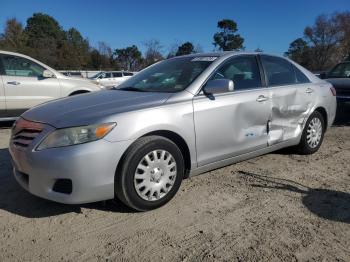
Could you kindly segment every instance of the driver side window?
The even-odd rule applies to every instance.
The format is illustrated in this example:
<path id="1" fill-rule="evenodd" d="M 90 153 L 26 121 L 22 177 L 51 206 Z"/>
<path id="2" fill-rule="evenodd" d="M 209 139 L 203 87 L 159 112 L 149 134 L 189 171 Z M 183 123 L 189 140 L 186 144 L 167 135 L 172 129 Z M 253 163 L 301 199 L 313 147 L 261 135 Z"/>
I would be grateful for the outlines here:
<path id="1" fill-rule="evenodd" d="M 244 90 L 249 89 L 258 88 L 262 87 L 260 73 L 256 58 L 255 56 L 239 56 L 231 59 L 219 68 L 214 74 L 211 80 L 218 79 L 228 79 L 234 81 L 234 91 Z"/>
<path id="2" fill-rule="evenodd" d="M 2 58 L 4 70 L 5 75 L 10 76 L 31 77 L 41 77 L 45 68 L 32 61 L 25 58 L 15 56 L 7 55 L 3 55 Z"/>

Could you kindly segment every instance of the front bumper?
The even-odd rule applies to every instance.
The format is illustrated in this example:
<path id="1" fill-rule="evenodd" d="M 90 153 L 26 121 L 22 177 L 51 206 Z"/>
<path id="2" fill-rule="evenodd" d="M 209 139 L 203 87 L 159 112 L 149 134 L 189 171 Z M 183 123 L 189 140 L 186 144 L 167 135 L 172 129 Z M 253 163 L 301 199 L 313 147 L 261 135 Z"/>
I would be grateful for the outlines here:
<path id="1" fill-rule="evenodd" d="M 34 195 L 43 198 L 61 203 L 72 204 L 80 204 L 110 199 L 114 198 L 114 178 L 117 165 L 123 154 L 132 142 L 132 140 L 112 143 L 103 139 L 89 143 L 79 145 L 35 151 L 36 142 L 41 139 L 37 137 L 30 147 L 24 148 L 19 147 L 10 141 L 9 149 L 13 165 L 14 176 L 21 186 Z M 53 191 L 55 183 L 60 180 L 70 180 L 72 185 L 72 189 L 71 193 L 65 193 Z"/>

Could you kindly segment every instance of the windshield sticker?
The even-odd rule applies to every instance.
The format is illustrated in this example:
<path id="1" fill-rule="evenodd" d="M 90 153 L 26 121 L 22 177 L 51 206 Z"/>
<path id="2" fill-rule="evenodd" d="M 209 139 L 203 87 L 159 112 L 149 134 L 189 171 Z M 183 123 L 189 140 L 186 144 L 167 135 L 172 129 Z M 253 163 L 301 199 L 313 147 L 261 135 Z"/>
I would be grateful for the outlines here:
<path id="1" fill-rule="evenodd" d="M 201 61 L 211 62 L 217 59 L 219 57 L 213 56 L 209 57 L 196 57 L 191 60 L 192 62 Z"/>

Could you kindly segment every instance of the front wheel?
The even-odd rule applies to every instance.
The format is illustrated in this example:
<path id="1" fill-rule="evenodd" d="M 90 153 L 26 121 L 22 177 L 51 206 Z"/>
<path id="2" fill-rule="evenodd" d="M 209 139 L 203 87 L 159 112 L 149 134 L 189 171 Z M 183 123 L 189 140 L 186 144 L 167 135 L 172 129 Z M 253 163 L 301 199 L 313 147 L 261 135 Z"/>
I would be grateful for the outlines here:
<path id="1" fill-rule="evenodd" d="M 184 162 L 182 154 L 179 148 L 170 140 L 166 138 L 158 136 L 149 136 L 138 139 L 128 150 L 123 158 L 122 168 L 116 173 L 115 186 L 115 192 L 117 196 L 123 203 L 136 210 L 143 211 L 154 209 L 163 205 L 172 199 L 180 187 L 184 173 Z"/>
<path id="2" fill-rule="evenodd" d="M 325 124 L 323 116 L 317 111 L 313 112 L 308 119 L 304 128 L 300 143 L 297 147 L 298 152 L 302 154 L 312 154 L 318 151 L 323 141 L 324 134 L 325 130 Z"/>

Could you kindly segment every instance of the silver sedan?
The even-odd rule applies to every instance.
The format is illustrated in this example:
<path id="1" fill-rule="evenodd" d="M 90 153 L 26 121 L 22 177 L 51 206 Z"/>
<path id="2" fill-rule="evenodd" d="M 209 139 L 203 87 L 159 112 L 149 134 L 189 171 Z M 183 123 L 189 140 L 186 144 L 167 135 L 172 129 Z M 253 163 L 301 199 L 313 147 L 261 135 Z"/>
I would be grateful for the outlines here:
<path id="1" fill-rule="evenodd" d="M 66 98 L 35 107 L 23 114 L 13 127 L 10 146 L 15 178 L 29 192 L 40 197 L 63 203 L 84 203 L 117 198 L 135 210 L 143 211 L 160 207 L 173 198 L 185 177 L 197 175 L 211 170 L 287 147 L 293 147 L 301 154 L 314 154 L 321 145 L 326 130 L 333 122 L 336 110 L 336 97 L 332 85 L 318 78 L 304 68 L 285 58 L 258 53 L 247 53 L 225 52 L 226 53 L 197 54 L 173 58 L 158 63 L 142 71 L 122 84 L 117 89 Z"/>

